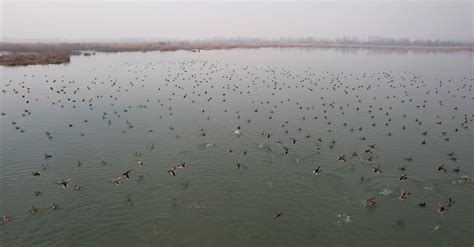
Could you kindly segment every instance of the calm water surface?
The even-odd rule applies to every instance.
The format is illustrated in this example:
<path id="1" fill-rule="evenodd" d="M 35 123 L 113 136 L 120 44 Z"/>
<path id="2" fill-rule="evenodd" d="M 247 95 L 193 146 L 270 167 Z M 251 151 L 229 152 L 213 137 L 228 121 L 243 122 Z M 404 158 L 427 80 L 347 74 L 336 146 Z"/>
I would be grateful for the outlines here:
<path id="1" fill-rule="evenodd" d="M 472 53 L 391 53 L 362 50 L 276 49 L 236 50 L 224 51 L 123 53 L 74 56 L 70 64 L 1 68 L 0 143 L 0 214 L 10 216 L 12 221 L 0 225 L 0 246 L 384 246 L 473 246 L 474 230 L 473 143 Z M 438 203 L 447 205 L 449 197 L 456 201 L 444 214 L 438 213 Z M 118 186 L 111 181 L 131 168 L 130 179 L 122 178 Z M 166 172 L 184 161 L 189 165 L 184 169 L 176 168 L 176 177 Z M 376 196 L 377 206 L 368 208 L 365 200 Z M 54 184 L 68 178 L 72 179 L 67 188 Z M 412 192 L 405 201 L 399 199 L 401 190 Z M 346 162 L 336 161 L 337 155 L 346 155 Z M 435 167 L 443 164 L 447 171 L 442 173 Z M 284 213 L 278 220 L 272 217 L 277 211 Z M 317 176 L 312 173 L 318 166 L 322 170 Z M 30 213 L 33 205 L 38 208 L 37 214 Z M 372 172 L 379 165 L 382 173 Z M 377 146 L 366 152 L 371 143 Z M 406 173 L 408 180 L 399 180 Z M 45 160 L 45 153 L 53 156 Z M 426 202 L 426 208 L 417 205 Z"/>

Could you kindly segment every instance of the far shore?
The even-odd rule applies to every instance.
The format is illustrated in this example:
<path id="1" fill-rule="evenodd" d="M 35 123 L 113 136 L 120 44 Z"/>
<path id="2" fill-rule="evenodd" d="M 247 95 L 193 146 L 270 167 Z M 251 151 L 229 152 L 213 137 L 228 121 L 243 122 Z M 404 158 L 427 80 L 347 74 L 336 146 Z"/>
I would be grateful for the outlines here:
<path id="1" fill-rule="evenodd" d="M 112 43 L 59 43 L 55 44 L 51 43 L 0 43 L 0 65 L 7 66 L 21 66 L 39 64 L 56 64 L 69 63 L 71 55 L 92 55 L 96 52 L 136 52 L 159 51 L 171 51 L 186 50 L 196 52 L 203 50 L 239 49 L 274 48 L 299 48 L 332 49 L 372 49 L 394 51 L 415 51 L 438 52 L 470 52 L 474 51 L 474 46 L 470 45 L 445 45 L 441 46 L 429 45 L 389 45 L 367 44 L 349 44 L 329 43 L 307 42 L 239 42 L 227 41 L 210 42 L 138 42 L 130 43 L 126 42 Z"/>

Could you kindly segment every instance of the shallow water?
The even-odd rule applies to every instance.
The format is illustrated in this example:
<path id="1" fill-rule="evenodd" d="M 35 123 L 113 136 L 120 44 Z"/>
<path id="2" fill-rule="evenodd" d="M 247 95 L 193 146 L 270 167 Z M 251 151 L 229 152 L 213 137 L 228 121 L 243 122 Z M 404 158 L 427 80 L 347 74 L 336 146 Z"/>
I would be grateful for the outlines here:
<path id="1" fill-rule="evenodd" d="M 350 246 L 469 246 L 474 244 L 473 193 L 473 138 L 472 53 L 375 52 L 370 50 L 296 49 L 236 49 L 232 50 L 191 52 L 99 53 L 90 57 L 73 56 L 70 64 L 59 65 L 1 68 L 1 106 L 0 175 L 0 213 L 12 216 L 12 221 L 0 225 L 0 246 L 9 246 Z M 450 196 L 456 202 L 445 214 L 437 213 L 438 203 L 446 204 Z M 129 180 L 125 179 L 117 186 L 110 182 L 128 169 L 132 169 Z M 166 171 L 186 160 L 188 168 L 177 169 L 175 178 Z M 375 195 L 377 202 L 376 208 L 367 207 L 364 200 Z M 401 189 L 413 193 L 405 200 L 398 200 Z M 54 183 L 72 177 L 68 189 Z M 364 152 L 370 144 L 377 144 L 371 155 Z M 445 163 L 448 172 L 440 172 L 434 167 Z M 380 166 L 384 173 L 373 173 L 372 167 Z M 346 154 L 346 162 L 337 161 L 336 156 Z M 277 212 L 284 212 L 278 221 L 271 216 Z M 40 209 L 35 215 L 29 212 L 33 205 Z M 317 167 L 322 167 L 319 176 L 311 172 Z M 408 180 L 398 180 L 402 174 L 407 174 Z M 60 206 L 54 210 L 49 207 L 53 202 Z M 418 206 L 419 202 L 427 202 L 425 209 Z M 73 191 L 75 185 L 81 185 L 81 191 Z M 44 153 L 52 154 L 52 158 L 45 160 Z M 32 176 L 32 171 L 39 171 L 41 176 Z M 260 135 L 271 132 L 271 139 Z M 47 170 L 41 170 L 41 164 L 47 164 Z M 49 139 L 45 131 L 51 132 L 53 138 Z M 234 134 L 240 125 L 241 135 Z M 142 168 L 136 160 L 145 162 Z"/>

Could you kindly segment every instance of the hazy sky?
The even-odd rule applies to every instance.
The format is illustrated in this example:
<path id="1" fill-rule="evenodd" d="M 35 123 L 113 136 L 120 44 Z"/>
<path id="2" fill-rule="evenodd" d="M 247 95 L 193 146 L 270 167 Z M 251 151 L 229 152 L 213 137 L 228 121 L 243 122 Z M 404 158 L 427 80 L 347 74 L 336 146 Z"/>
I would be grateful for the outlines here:
<path id="1" fill-rule="evenodd" d="M 306 1 L 261 1 L 257 3 L 244 1 L 221 1 L 217 2 L 193 1 L 183 2 L 161 1 L 79 1 L 75 0 L 53 1 L 1 0 L 0 30 L 2 39 L 56 39 L 79 40 L 136 38 L 151 39 L 192 39 L 254 37 L 261 38 L 298 37 L 333 38 L 344 36 L 357 36 L 364 38 L 371 36 L 384 36 L 397 38 L 428 39 L 472 40 L 473 30 L 473 1 L 451 0 L 402 0 L 392 1 L 388 0 L 370 1 L 366 0 Z"/>

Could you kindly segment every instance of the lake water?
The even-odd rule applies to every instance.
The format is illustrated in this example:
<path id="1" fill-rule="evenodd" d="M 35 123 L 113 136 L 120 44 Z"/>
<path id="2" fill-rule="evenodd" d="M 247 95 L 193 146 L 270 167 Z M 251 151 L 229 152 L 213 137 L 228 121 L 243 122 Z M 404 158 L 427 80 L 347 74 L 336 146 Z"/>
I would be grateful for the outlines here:
<path id="1" fill-rule="evenodd" d="M 385 52 L 370 50 L 298 49 L 236 49 L 230 50 L 193 52 L 98 53 L 94 56 L 73 56 L 70 64 L 1 68 L 0 138 L 0 214 L 10 216 L 12 221 L 0 224 L 0 246 L 403 246 L 473 246 L 474 240 L 473 125 L 473 53 Z M 450 197 L 456 202 L 443 213 L 438 212 L 438 202 L 446 206 Z M 117 186 L 111 181 L 131 168 L 130 179 L 122 178 Z M 185 161 L 188 167 L 175 170 L 176 176 L 171 176 L 167 171 Z M 399 200 L 401 190 L 412 192 L 406 200 Z M 376 197 L 376 207 L 367 206 L 366 199 Z M 69 186 L 65 188 L 55 183 L 70 178 Z M 346 162 L 338 161 L 335 157 L 345 154 Z M 435 167 L 443 164 L 447 171 L 442 173 Z M 273 217 L 275 213 L 284 213 L 278 220 Z M 35 214 L 31 213 L 32 205 L 39 209 Z M 321 170 L 318 175 L 312 173 L 318 166 Z M 382 173 L 373 173 L 379 165 Z M 399 180 L 405 173 L 409 179 Z M 45 153 L 53 156 L 45 160 Z"/>

